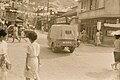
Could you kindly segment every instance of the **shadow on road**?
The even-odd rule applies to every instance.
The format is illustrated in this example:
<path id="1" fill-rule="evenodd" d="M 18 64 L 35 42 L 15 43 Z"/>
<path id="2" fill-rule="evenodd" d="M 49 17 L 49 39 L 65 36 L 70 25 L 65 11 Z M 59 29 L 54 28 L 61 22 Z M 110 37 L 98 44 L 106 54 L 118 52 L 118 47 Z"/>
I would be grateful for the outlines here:
<path id="1" fill-rule="evenodd" d="M 41 46 L 41 54 L 40 52 L 41 59 L 49 59 L 61 57 L 70 56 L 70 53 L 67 51 L 62 51 L 57 53 L 53 53 L 49 47 L 47 46 Z"/>
<path id="2" fill-rule="evenodd" d="M 116 72 L 112 70 L 103 69 L 101 72 L 90 72 L 86 73 L 86 75 L 92 78 L 95 78 L 95 80 L 108 80 L 108 79 L 113 80 L 115 76 L 113 75 L 116 75 Z M 111 79 L 111 78 L 112 78 L 113 79 Z"/>

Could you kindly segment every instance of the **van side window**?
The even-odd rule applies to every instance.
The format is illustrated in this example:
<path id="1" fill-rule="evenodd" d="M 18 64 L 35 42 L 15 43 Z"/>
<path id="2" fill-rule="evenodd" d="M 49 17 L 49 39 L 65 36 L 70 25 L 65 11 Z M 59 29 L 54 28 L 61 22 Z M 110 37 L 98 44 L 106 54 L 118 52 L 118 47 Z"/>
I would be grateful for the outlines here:
<path id="1" fill-rule="evenodd" d="M 65 33 L 68 34 L 72 34 L 72 31 L 68 30 L 66 30 Z"/>

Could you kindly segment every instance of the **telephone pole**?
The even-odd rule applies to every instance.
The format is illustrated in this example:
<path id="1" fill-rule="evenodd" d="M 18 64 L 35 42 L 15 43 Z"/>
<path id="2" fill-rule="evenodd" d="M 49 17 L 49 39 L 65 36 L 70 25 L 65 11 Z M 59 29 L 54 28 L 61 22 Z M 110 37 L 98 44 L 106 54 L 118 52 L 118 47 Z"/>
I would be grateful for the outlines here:
<path id="1" fill-rule="evenodd" d="M 49 18 L 48 16 L 49 8 L 49 0 L 47 0 L 47 24 L 46 28 L 47 26 L 49 30 L 49 26 L 48 24 L 49 20 L 48 22 Z"/>

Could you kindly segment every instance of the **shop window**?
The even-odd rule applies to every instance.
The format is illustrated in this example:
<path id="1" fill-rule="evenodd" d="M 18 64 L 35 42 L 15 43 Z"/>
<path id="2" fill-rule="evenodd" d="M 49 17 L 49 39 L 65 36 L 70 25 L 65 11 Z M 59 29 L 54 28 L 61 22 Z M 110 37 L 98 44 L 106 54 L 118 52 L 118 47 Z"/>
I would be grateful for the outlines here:
<path id="1" fill-rule="evenodd" d="M 83 0 L 81 3 L 81 11 L 84 12 L 89 10 L 89 4 L 90 4 L 89 0 Z"/>
<path id="2" fill-rule="evenodd" d="M 103 8 L 104 6 L 104 0 L 97 0 L 96 3 L 96 8 Z"/>
<path id="3" fill-rule="evenodd" d="M 104 0 L 90 0 L 90 10 L 94 10 L 97 9 L 105 7 L 104 6 Z"/>
<path id="4" fill-rule="evenodd" d="M 99 8 L 103 8 L 104 6 L 104 0 L 99 0 Z"/>
<path id="5" fill-rule="evenodd" d="M 90 0 L 90 10 L 94 10 L 96 7 L 96 0 Z"/>
<path id="6" fill-rule="evenodd" d="M 106 36 L 110 37 L 114 36 L 111 34 L 115 31 L 109 30 L 107 31 L 106 32 Z"/>
<path id="7" fill-rule="evenodd" d="M 86 8 L 86 2 L 84 1 L 82 1 L 81 6 L 81 12 L 82 12 L 86 11 L 85 6 Z"/>
<path id="8" fill-rule="evenodd" d="M 104 0 L 82 0 L 81 3 L 81 12 L 90 11 L 88 10 L 93 10 L 101 8 L 104 8 L 105 2 Z"/>
<path id="9" fill-rule="evenodd" d="M 81 3 L 81 12 L 83 9 L 83 0 Z"/>

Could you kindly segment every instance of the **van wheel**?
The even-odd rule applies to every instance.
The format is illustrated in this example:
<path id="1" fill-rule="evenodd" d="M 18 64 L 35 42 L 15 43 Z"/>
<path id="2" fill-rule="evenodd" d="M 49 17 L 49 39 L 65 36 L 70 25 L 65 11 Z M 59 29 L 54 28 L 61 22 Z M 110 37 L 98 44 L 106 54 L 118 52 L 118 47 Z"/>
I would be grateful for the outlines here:
<path id="1" fill-rule="evenodd" d="M 56 53 L 57 51 L 57 49 L 54 45 L 53 43 L 52 46 L 52 52 Z"/>
<path id="2" fill-rule="evenodd" d="M 73 53 L 75 49 L 76 48 L 71 47 L 73 48 L 69 48 L 71 54 L 72 53 Z"/>
<path id="3" fill-rule="evenodd" d="M 61 47 L 62 50 L 66 49 L 64 48 L 66 47 Z"/>

